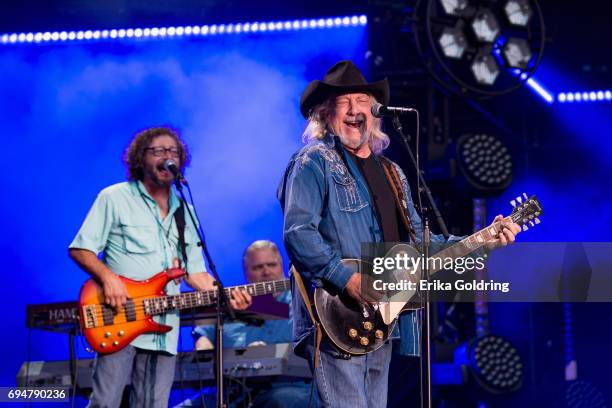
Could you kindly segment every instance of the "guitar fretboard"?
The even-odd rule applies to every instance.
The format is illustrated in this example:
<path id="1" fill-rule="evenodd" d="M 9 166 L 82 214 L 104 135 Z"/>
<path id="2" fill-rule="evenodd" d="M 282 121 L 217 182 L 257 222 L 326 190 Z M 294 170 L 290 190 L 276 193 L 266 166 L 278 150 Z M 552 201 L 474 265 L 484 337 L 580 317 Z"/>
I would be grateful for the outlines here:
<path id="1" fill-rule="evenodd" d="M 179 310 L 214 305 L 217 300 L 218 289 L 214 289 L 207 291 L 198 291 L 188 292 L 176 295 L 162 296 L 144 299 L 143 304 L 145 314 L 150 315 L 157 315 L 165 313 L 172 310 Z M 290 281 L 287 279 L 255 283 L 239 286 L 224 288 L 226 295 L 230 298 L 230 291 L 235 289 L 242 290 L 248 293 L 252 296 L 256 296 L 268 294 L 280 293 L 290 289 Z"/>
<path id="2" fill-rule="evenodd" d="M 433 258 L 439 258 L 443 259 L 450 258 L 457 258 L 465 256 L 480 248 L 487 243 L 495 239 L 501 230 L 502 222 L 516 222 L 512 216 L 508 216 L 502 221 L 498 221 L 471 235 L 451 246 L 430 256 Z M 442 269 L 443 268 L 438 267 L 436 268 L 431 268 L 430 275 Z"/>

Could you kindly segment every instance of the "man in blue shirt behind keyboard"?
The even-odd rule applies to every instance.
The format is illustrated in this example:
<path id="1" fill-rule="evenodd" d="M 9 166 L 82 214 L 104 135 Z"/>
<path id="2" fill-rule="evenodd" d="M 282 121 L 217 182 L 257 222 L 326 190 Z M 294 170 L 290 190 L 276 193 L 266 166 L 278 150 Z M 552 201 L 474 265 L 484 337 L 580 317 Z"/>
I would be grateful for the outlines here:
<path id="1" fill-rule="evenodd" d="M 267 320 L 260 326 L 248 325 L 242 322 L 228 323 L 224 325 L 224 347 L 235 348 L 252 347 L 262 345 L 284 343 L 290 343 L 292 338 L 291 312 L 288 320 Z M 310 384 L 303 381 L 286 381 L 282 380 L 264 384 L 249 385 L 249 392 L 253 402 L 252 407 L 271 407 L 296 408 L 307 407 L 310 395 Z M 265 240 L 258 240 L 249 245 L 243 254 L 243 268 L 246 280 L 251 283 L 280 280 L 286 279 L 283 270 L 283 262 L 278 248 L 274 242 Z M 196 342 L 196 348 L 200 350 L 213 349 L 215 338 L 214 326 L 201 326 L 194 329 L 194 334 L 199 337 Z M 286 291 L 276 295 L 276 300 L 287 304 L 291 304 L 291 291 Z M 315 406 L 313 396 L 313 402 L 311 406 Z M 233 406 L 239 401 L 234 401 Z M 191 400 L 196 402 L 197 398 Z"/>

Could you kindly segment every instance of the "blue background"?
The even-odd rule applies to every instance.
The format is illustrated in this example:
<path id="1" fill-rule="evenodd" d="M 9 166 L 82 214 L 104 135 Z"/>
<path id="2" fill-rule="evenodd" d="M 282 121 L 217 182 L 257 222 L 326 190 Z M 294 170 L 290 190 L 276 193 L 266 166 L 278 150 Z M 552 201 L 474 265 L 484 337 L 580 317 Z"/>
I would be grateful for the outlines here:
<path id="1" fill-rule="evenodd" d="M 5 335 L 0 343 L 3 364 L 0 370 L 0 384 L 13 384 L 22 361 L 66 359 L 68 347 L 66 335 L 32 331 L 30 357 L 25 326 L 25 304 L 75 300 L 87 276 L 67 257 L 67 249 L 100 189 L 126 179 L 121 157 L 132 136 L 141 129 L 161 124 L 176 127 L 191 149 L 192 163 L 186 172 L 213 258 L 226 286 L 243 283 L 241 259 L 243 249 L 255 239 L 269 239 L 282 243 L 282 218 L 275 192 L 291 154 L 299 148 L 304 121 L 299 112 L 299 96 L 309 81 L 321 76 L 337 60 L 364 56 L 367 30 L 364 26 L 277 33 L 230 35 L 194 39 L 114 41 L 110 42 L 4 46 L 0 58 L 0 121 L 3 125 L 4 191 L 0 212 L 5 218 L 0 248 L 5 257 L 5 294 L 0 298 Z M 185 335 L 185 347 L 191 349 L 191 340 Z M 80 347 L 80 357 L 89 357 Z"/>
<path id="2" fill-rule="evenodd" d="M 0 245 L 4 260 L 5 290 L 0 302 L 4 315 L 0 385 L 14 384 L 16 371 L 24 360 L 67 360 L 67 339 L 65 335 L 25 330 L 25 304 L 75 300 L 86 275 L 69 260 L 66 250 L 100 188 L 126 179 L 120 157 L 134 133 L 149 126 L 168 125 L 177 129 L 192 149 L 192 165 L 187 171 L 213 258 L 227 285 L 242 283 L 241 251 L 253 240 L 265 238 L 281 242 L 282 219 L 275 192 L 290 155 L 299 148 L 304 122 L 298 110 L 299 97 L 309 80 L 321 78 L 328 67 L 339 59 L 352 58 L 366 72 L 367 31 L 366 27 L 215 36 L 195 39 L 133 40 L 65 44 L 3 45 L 0 55 L 0 122 L 2 126 L 4 192 L 0 207 L 4 219 Z M 515 153 L 515 180 L 501 196 L 487 200 L 487 220 L 510 209 L 508 201 L 524 191 L 538 196 L 546 210 L 539 227 L 519 237 L 523 241 L 609 241 L 612 220 L 610 183 L 612 143 L 609 138 L 612 121 L 611 102 L 549 105 L 527 89 L 515 93 L 487 103 L 487 107 L 513 129 L 515 138 L 505 138 Z M 576 325 L 577 341 L 583 345 L 576 353 L 590 358 L 580 369 L 608 386 L 610 381 L 606 371 L 612 359 L 609 352 L 610 329 L 600 322 L 610 308 L 599 305 L 580 305 L 581 319 Z M 536 346 L 561 330 L 561 325 L 539 330 L 529 305 L 496 305 L 491 306 L 491 330 L 514 340 L 522 350 L 534 349 L 543 356 L 547 355 Z M 569 60 L 565 42 L 557 41 L 535 75 L 552 92 L 596 89 L 580 77 L 563 70 Z M 470 121 L 473 131 L 480 131 L 484 121 Z M 191 349 L 190 336 L 182 336 L 182 347 Z M 446 217 L 450 227 L 460 225 L 458 218 Z M 79 357 L 90 357 L 81 346 Z M 544 314 L 544 322 L 554 315 Z"/>

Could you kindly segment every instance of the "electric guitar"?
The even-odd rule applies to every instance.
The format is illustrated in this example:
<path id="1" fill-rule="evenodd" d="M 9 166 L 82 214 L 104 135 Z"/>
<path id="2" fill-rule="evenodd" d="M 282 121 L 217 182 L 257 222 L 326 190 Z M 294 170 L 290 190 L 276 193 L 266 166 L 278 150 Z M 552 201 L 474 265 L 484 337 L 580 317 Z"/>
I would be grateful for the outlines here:
<path id="1" fill-rule="evenodd" d="M 345 293 L 333 293 L 324 288 L 316 287 L 312 301 L 318 320 L 327 336 L 340 350 L 353 355 L 362 355 L 376 350 L 381 347 L 391 334 L 396 323 L 398 315 L 405 310 L 415 310 L 419 308 L 417 284 L 415 289 L 403 290 L 388 300 L 366 305 L 357 302 Z M 433 258 L 448 259 L 466 256 L 496 238 L 501 229 L 501 222 L 515 222 L 525 230 L 540 223 L 539 216 L 543 213 L 542 206 L 535 196 L 529 198 L 524 194 L 511 202 L 514 208 L 511 214 L 502 221 L 490 225 L 457 243 L 431 256 Z M 341 261 L 356 272 L 361 272 L 362 262 L 356 259 L 345 259 Z M 407 245 L 400 244 L 402 252 L 407 252 L 409 259 L 417 259 L 421 257 L 419 252 Z M 411 280 L 418 282 L 420 278 L 420 267 L 415 274 L 409 275 Z M 430 267 L 430 277 L 443 268 Z M 362 279 L 368 276 L 362 274 Z"/>
<path id="2" fill-rule="evenodd" d="M 125 305 L 117 314 L 111 306 L 104 304 L 104 296 L 102 287 L 93 279 L 86 281 L 80 290 L 79 306 L 80 322 L 83 333 L 90 346 L 98 353 L 107 354 L 121 350 L 138 336 L 144 333 L 165 333 L 172 330 L 171 326 L 159 324 L 153 320 L 153 316 L 164 314 L 171 311 L 214 305 L 217 299 L 217 290 L 187 292 L 176 295 L 166 295 L 164 289 L 169 280 L 177 279 L 185 275 L 185 271 L 178 268 L 161 272 L 149 279 L 142 281 L 136 281 L 123 277 L 119 277 L 127 287 L 128 299 Z M 244 290 L 252 296 L 280 293 L 290 289 L 290 280 L 281 280 L 262 282 L 226 288 L 224 289 L 229 298 L 230 290 L 238 289 Z"/>

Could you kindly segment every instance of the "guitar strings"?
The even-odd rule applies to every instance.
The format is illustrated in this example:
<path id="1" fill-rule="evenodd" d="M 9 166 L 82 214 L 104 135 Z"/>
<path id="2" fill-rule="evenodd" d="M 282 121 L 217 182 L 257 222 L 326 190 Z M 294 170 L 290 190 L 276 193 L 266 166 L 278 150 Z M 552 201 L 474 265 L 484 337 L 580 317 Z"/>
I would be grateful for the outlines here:
<path id="1" fill-rule="evenodd" d="M 217 289 L 198 292 L 197 291 L 184 293 L 175 295 L 157 296 L 142 296 L 129 299 L 137 302 L 134 308 L 130 309 L 137 313 L 145 310 L 144 301 L 150 299 L 156 299 L 161 303 L 163 298 L 168 302 L 166 308 L 172 303 L 173 307 L 170 310 L 182 305 L 190 304 L 185 308 L 205 306 L 213 303 L 216 299 Z M 289 289 L 287 287 L 289 282 L 287 279 L 279 280 L 239 286 L 225 289 L 227 295 L 231 296 L 231 290 L 242 289 L 248 291 L 248 286 L 255 287 L 254 294 L 256 296 L 269 293 L 281 292 Z M 180 302 L 176 303 L 171 301 L 185 295 L 195 297 L 185 302 Z M 93 315 L 96 318 L 104 319 L 104 311 L 96 307 Z M 107 306 L 106 304 L 97 303 L 85 305 L 87 306 Z M 271 292 L 269 288 L 263 287 L 258 288 L 257 285 L 268 286 L 274 287 Z M 205 296 L 209 300 L 200 304 Z M 277 284 L 280 284 L 283 290 L 276 288 Z M 127 313 L 127 309 L 123 306 L 123 313 Z M 195 299 L 195 304 L 192 303 Z"/>

